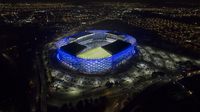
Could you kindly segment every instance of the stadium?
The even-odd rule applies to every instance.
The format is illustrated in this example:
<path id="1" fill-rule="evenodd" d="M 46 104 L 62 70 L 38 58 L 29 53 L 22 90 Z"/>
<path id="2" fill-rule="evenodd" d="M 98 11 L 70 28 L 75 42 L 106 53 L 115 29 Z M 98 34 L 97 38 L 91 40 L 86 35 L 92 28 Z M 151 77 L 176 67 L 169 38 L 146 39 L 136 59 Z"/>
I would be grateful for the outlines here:
<path id="1" fill-rule="evenodd" d="M 114 31 L 104 30 L 87 30 L 89 31 L 80 32 L 70 36 L 68 36 L 60 40 L 56 43 L 57 49 L 56 57 L 59 62 L 64 66 L 70 69 L 71 70 L 86 74 L 101 74 L 116 70 L 116 68 L 120 67 L 120 66 L 125 64 L 136 55 L 136 39 L 130 35 Z"/>

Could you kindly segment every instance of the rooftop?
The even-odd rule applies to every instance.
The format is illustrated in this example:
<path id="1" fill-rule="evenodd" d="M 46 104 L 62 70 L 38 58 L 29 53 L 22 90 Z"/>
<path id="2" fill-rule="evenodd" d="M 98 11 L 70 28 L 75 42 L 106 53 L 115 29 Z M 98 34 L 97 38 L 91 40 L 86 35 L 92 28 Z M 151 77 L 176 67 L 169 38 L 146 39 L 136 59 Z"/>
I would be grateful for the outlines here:
<path id="1" fill-rule="evenodd" d="M 86 46 L 78 44 L 79 43 L 73 42 L 71 43 L 61 47 L 60 49 L 63 50 L 63 51 L 75 56 L 84 49 L 86 48 Z"/>

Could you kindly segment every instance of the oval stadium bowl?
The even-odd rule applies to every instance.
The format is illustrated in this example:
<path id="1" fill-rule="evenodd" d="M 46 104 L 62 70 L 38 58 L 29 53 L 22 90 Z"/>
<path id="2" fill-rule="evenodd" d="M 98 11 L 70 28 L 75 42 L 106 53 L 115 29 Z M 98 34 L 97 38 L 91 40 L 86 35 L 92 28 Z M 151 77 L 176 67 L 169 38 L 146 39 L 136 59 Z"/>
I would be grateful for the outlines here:
<path id="1" fill-rule="evenodd" d="M 66 37 L 62 39 L 57 42 L 58 46 L 57 50 L 57 54 L 56 56 L 59 62 L 64 66 L 68 67 L 69 69 L 77 71 L 86 74 L 102 74 L 116 69 L 121 65 L 126 63 L 127 62 L 135 55 L 136 51 L 136 40 L 133 36 L 126 34 L 114 31 L 104 30 L 87 30 L 89 31 L 80 32 L 76 34 Z M 60 41 L 65 41 L 63 42 Z"/>

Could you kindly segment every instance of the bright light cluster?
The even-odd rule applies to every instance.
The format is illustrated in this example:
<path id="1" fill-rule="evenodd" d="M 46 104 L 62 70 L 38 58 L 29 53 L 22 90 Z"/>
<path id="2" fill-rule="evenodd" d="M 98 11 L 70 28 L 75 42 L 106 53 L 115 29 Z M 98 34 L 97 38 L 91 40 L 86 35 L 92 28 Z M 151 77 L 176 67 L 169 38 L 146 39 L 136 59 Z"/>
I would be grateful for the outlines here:
<path id="1" fill-rule="evenodd" d="M 105 73 L 109 71 L 115 70 L 116 68 L 122 64 L 126 63 L 127 61 L 135 55 L 136 51 L 136 43 L 135 39 L 132 36 L 125 34 L 121 36 L 123 36 L 123 40 L 132 44 L 127 48 L 126 49 L 115 54 L 111 56 L 103 58 L 95 59 L 87 59 L 78 57 L 70 54 L 66 52 L 59 48 L 57 50 L 57 59 L 65 66 L 73 70 L 79 71 L 79 72 L 87 74 L 100 74 Z M 101 30 L 94 30 L 89 32 L 95 33 L 95 31 L 97 31 L 99 33 Z M 106 33 L 104 29 L 103 32 L 104 33 Z"/>

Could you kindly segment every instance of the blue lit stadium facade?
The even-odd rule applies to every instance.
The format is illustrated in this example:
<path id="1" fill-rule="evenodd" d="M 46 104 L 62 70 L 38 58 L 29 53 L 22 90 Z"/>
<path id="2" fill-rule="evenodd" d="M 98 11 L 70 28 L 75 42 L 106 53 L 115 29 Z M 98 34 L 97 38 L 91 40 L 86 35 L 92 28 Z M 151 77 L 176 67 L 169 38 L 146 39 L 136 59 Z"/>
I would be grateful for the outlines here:
<path id="1" fill-rule="evenodd" d="M 72 70 L 77 71 L 81 73 L 88 74 L 100 74 L 108 72 L 114 70 L 120 66 L 120 65 L 124 64 L 132 58 L 136 53 L 136 39 L 131 36 L 127 34 L 120 34 L 119 38 L 124 41 L 128 43 L 130 43 L 130 45 L 124 49 L 116 53 L 111 56 L 103 58 L 93 59 L 89 59 L 77 57 L 76 55 L 73 55 L 68 52 L 64 51 L 60 48 L 61 46 L 66 45 L 72 41 L 73 41 L 79 38 L 79 36 L 74 38 L 73 36 L 66 37 L 63 39 L 57 42 L 59 45 L 58 44 L 57 54 L 56 56 L 60 63 L 68 68 Z M 89 32 L 92 34 L 97 33 L 95 32 L 102 33 L 107 34 L 107 33 L 112 31 L 102 30 L 91 30 L 85 32 Z M 102 38 L 107 38 L 106 36 L 102 36 Z M 84 33 L 83 35 L 79 34 L 82 36 L 84 36 Z M 97 38 L 93 36 L 92 38 Z M 116 37 L 118 37 L 117 35 Z M 117 45 L 116 47 L 118 47 Z"/>

